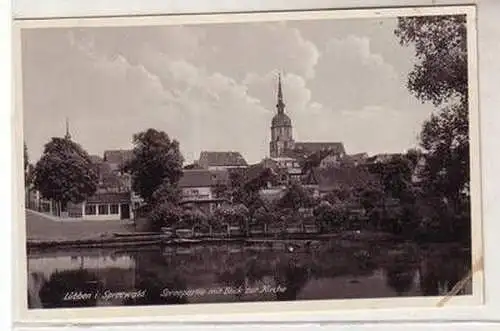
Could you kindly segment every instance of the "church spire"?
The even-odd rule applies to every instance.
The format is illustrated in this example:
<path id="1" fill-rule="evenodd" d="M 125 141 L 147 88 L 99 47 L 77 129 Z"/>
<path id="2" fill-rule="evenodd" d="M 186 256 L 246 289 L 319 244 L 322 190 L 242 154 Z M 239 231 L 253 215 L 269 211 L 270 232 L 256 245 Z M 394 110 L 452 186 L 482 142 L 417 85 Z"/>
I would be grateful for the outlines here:
<path id="1" fill-rule="evenodd" d="M 70 140 L 71 138 L 71 136 L 69 130 L 69 121 L 67 117 L 66 119 L 66 130 L 65 139 L 66 139 Z"/>
<path id="2" fill-rule="evenodd" d="M 277 100 L 277 104 L 276 106 L 278 110 L 278 113 L 284 113 L 285 103 L 284 105 L 283 98 L 282 88 L 281 79 L 281 73 L 278 73 L 278 89 Z"/>

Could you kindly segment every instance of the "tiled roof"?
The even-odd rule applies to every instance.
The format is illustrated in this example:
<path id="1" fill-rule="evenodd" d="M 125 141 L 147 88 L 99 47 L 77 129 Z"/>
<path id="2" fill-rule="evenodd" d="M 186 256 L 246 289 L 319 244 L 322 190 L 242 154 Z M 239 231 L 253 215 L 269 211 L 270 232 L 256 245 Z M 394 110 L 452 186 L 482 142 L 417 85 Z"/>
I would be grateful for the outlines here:
<path id="1" fill-rule="evenodd" d="M 330 151 L 334 152 L 338 154 L 345 154 L 345 150 L 343 144 L 339 142 L 296 142 L 294 150 L 307 153 L 313 153 L 321 151 Z"/>
<path id="2" fill-rule="evenodd" d="M 239 152 L 230 151 L 222 152 L 208 151 L 204 151 L 200 153 L 199 163 L 202 167 L 207 168 L 213 166 L 247 166 L 247 162 Z"/>
<path id="3" fill-rule="evenodd" d="M 104 152 L 104 161 L 110 163 L 118 164 L 122 164 L 126 162 L 132 158 L 133 156 L 133 151 L 131 150 L 109 150 Z"/>
<path id="4" fill-rule="evenodd" d="M 179 181 L 178 186 L 182 188 L 195 187 L 210 187 L 215 185 L 219 183 L 223 183 L 228 184 L 229 180 L 229 172 L 222 170 L 213 171 L 204 169 L 194 169 L 192 170 L 184 170 L 182 176 Z"/>
<path id="5" fill-rule="evenodd" d="M 345 187 L 354 188 L 365 187 L 371 185 L 378 185 L 380 184 L 377 178 L 364 169 L 359 167 L 341 166 L 343 167 L 333 167 L 324 169 L 318 168 L 313 168 L 306 180 L 308 184 L 318 184 L 320 191 L 324 192 L 333 190 L 333 189 Z"/>

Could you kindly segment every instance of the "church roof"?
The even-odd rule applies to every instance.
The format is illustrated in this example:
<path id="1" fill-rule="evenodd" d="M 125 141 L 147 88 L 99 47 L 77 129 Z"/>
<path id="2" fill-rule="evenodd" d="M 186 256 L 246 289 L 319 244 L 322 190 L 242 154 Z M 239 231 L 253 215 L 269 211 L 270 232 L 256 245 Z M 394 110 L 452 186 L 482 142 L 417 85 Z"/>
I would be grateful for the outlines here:
<path id="1" fill-rule="evenodd" d="M 309 153 L 313 153 L 323 151 L 331 151 L 337 154 L 345 154 L 344 145 L 340 142 L 295 142 L 295 150 L 299 152 Z"/>
<path id="2" fill-rule="evenodd" d="M 272 127 L 281 127 L 285 126 L 286 127 L 290 127 L 291 125 L 291 119 L 284 113 L 278 113 L 273 117 L 272 122 Z"/>
<path id="3" fill-rule="evenodd" d="M 206 151 L 202 151 L 200 154 L 199 165 L 203 167 L 203 168 L 207 168 L 213 166 L 246 166 L 248 165 L 246 161 L 243 157 L 239 152 L 230 151 L 222 152 Z"/>

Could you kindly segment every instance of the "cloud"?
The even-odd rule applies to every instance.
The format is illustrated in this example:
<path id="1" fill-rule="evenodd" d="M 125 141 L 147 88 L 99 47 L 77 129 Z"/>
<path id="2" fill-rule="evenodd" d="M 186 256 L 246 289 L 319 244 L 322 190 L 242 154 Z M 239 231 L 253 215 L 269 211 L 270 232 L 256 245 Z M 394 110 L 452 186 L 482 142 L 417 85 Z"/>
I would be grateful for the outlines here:
<path id="1" fill-rule="evenodd" d="M 188 161 L 196 160 L 201 150 L 238 150 L 251 162 L 256 162 L 268 154 L 270 123 L 275 111 L 277 69 L 283 69 L 283 87 L 287 112 L 293 120 L 295 139 L 305 141 L 343 141 L 349 151 L 377 151 L 400 150 L 415 141 L 415 133 L 429 112 L 404 111 L 410 97 L 401 82 L 401 75 L 384 57 L 373 52 L 368 38 L 356 36 L 332 38 L 324 45 L 317 45 L 304 38 L 299 29 L 281 23 L 219 25 L 207 27 L 189 26 L 33 30 L 24 32 L 23 50 L 25 130 L 30 153 L 37 159 L 44 143 L 51 137 L 64 134 L 64 117 L 70 117 L 73 137 L 92 153 L 102 153 L 105 149 L 129 148 L 133 134 L 149 127 L 160 129 L 179 140 L 183 154 Z"/>
<path id="2" fill-rule="evenodd" d="M 77 38 L 72 34 L 61 33 L 51 43 L 31 43 L 29 55 L 44 54 L 43 65 L 28 65 L 27 70 L 25 94 L 30 96 L 25 106 L 25 124 L 29 148 L 36 156 L 41 153 L 41 145 L 54 135 L 61 135 L 65 115 L 71 118 L 73 137 L 92 153 L 102 153 L 103 149 L 121 148 L 130 143 L 132 134 L 148 127 L 153 127 L 165 131 L 181 142 L 181 148 L 188 161 L 194 160 L 202 149 L 242 151 L 250 161 L 256 162 L 267 153 L 267 124 L 272 114 L 260 104 L 258 100 L 248 94 L 246 86 L 220 73 L 212 73 L 187 61 L 145 45 L 132 53 L 138 57 L 129 61 L 128 54 L 122 50 L 113 54 L 89 34 Z M 40 93 L 47 86 L 52 93 L 46 94 Z M 39 116 L 47 110 L 55 116 Z M 36 130 L 41 126 L 44 130 Z"/>
<path id="3" fill-rule="evenodd" d="M 366 105 L 384 105 L 400 102 L 401 96 L 407 96 L 401 76 L 392 65 L 386 62 L 382 56 L 371 51 L 369 38 L 350 35 L 345 38 L 334 38 L 329 40 L 319 59 L 316 69 L 317 76 L 311 87 L 314 91 L 313 97 L 321 103 L 327 104 L 334 110 L 350 109 L 354 110 L 362 108 Z"/>
<path id="4" fill-rule="evenodd" d="M 230 28 L 226 25 L 217 25 L 211 28 L 204 41 L 206 46 L 210 45 L 204 56 L 204 64 L 210 68 L 214 68 L 218 71 L 239 79 L 243 79 L 249 71 L 253 72 L 259 75 L 264 75 L 272 71 L 282 70 L 309 78 L 314 77 L 314 69 L 320 55 L 315 44 L 304 38 L 298 29 L 289 27 L 283 22 L 274 23 L 259 23 L 231 24 Z"/>

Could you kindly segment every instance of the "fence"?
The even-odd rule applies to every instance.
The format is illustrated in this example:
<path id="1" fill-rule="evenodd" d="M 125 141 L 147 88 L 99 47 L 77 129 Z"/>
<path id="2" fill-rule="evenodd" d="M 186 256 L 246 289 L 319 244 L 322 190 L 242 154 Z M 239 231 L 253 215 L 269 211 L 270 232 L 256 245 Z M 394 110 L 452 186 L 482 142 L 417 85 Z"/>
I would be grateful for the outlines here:
<path id="1" fill-rule="evenodd" d="M 320 232 L 320 228 L 314 224 L 310 224 L 290 225 L 286 226 L 280 225 L 269 225 L 265 224 L 261 225 L 250 225 L 247 230 L 239 226 L 234 226 L 229 224 L 225 224 L 217 226 L 208 226 L 196 224 L 191 228 L 185 228 L 164 227 L 161 229 L 164 235 L 168 237 L 189 238 L 212 237 L 237 237 L 242 236 L 246 233 L 251 236 L 257 236 L 274 235 L 286 233 L 291 234 L 315 234 Z"/>

